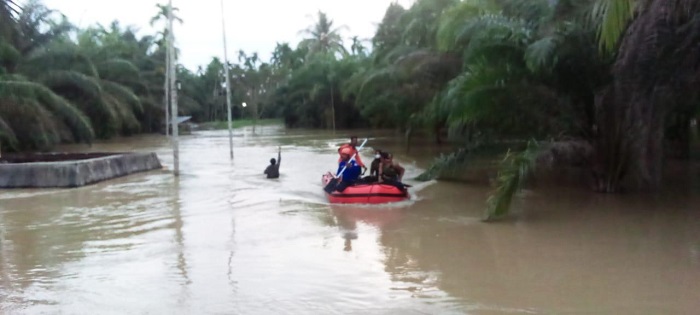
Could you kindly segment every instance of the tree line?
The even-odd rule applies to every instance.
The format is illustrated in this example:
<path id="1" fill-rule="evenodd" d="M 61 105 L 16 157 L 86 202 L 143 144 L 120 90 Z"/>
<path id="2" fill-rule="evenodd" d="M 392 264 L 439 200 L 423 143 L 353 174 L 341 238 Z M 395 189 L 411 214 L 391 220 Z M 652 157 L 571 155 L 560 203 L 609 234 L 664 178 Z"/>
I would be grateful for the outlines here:
<path id="1" fill-rule="evenodd" d="M 439 143 L 443 134 L 463 147 L 454 154 L 442 158 L 420 179 L 429 179 L 450 174 L 454 166 L 468 164 L 471 157 L 483 153 L 508 152 L 498 179 L 497 199 L 492 197 L 489 216 L 497 216 L 508 208 L 512 196 L 534 165 L 546 161 L 590 169 L 592 189 L 599 192 L 616 193 L 625 190 L 658 190 L 662 182 L 663 167 L 669 158 L 687 158 L 690 153 L 691 129 L 696 128 L 700 110 L 697 87 L 700 79 L 700 2 L 689 0 L 670 1 L 660 0 L 418 0 L 407 9 L 395 3 L 389 6 L 367 51 L 355 37 L 351 51 L 345 51 L 331 22 L 321 13 L 309 39 L 300 43 L 297 54 L 307 55 L 302 67 L 294 68 L 288 81 L 277 89 L 275 97 L 288 126 L 334 128 L 367 125 L 377 128 L 397 128 L 410 136 L 417 132 L 431 132 Z"/>
<path id="2" fill-rule="evenodd" d="M 269 61 L 261 60 L 257 53 L 239 52 L 235 62 L 225 65 L 217 58 L 194 72 L 178 65 L 181 113 L 201 122 L 226 120 L 224 65 L 230 69 L 235 117 L 282 118 L 288 127 L 340 129 L 365 127 L 397 129 L 409 137 L 420 132 L 432 134 L 437 142 L 447 140 L 463 147 L 454 154 L 441 158 L 421 179 L 443 176 L 456 165 L 463 165 L 480 152 L 523 152 L 507 156 L 499 192 L 515 191 L 535 160 L 552 160 L 589 168 L 595 191 L 612 193 L 627 189 L 659 189 L 664 165 L 668 157 L 688 157 L 691 129 L 700 111 L 698 100 L 700 32 L 700 1 L 683 0 L 417 0 L 408 8 L 391 3 L 371 40 L 345 36 L 344 29 L 321 11 L 298 44 L 278 43 Z M 20 8 L 11 0 L 0 0 L 0 139 L 15 149 L 42 149 L 64 141 L 82 141 L 158 130 L 163 123 L 164 33 L 138 38 L 133 30 L 116 24 L 77 29 L 65 19 L 34 0 Z M 167 11 L 161 6 L 152 23 L 159 23 Z"/>

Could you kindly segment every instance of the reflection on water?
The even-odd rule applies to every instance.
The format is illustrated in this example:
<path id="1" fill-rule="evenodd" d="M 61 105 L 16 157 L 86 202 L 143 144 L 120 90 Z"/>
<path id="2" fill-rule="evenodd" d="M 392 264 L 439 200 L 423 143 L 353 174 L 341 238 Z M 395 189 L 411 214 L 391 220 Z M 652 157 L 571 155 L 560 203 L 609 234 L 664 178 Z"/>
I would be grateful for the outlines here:
<path id="1" fill-rule="evenodd" d="M 255 135 L 247 128 L 235 133 L 235 161 L 229 161 L 227 132 L 203 132 L 181 138 L 181 178 L 173 178 L 167 170 L 145 173 L 72 190 L 17 190 L 0 192 L 0 313 L 17 314 L 60 313 L 289 314 L 537 314 L 566 313 L 627 314 L 691 314 L 700 306 L 700 202 L 695 185 L 653 197 L 596 195 L 580 189 L 537 183 L 516 203 L 514 220 L 486 225 L 479 220 L 490 187 L 438 182 L 414 183 L 412 201 L 386 206 L 328 205 L 320 185 L 320 175 L 334 167 L 336 146 L 347 139 L 316 131 L 286 131 L 278 127 L 266 127 Z M 424 150 L 403 154 L 400 142 L 390 134 L 373 133 L 369 144 L 393 151 L 412 178 L 428 165 L 431 155 L 446 149 L 421 145 Z M 92 151 L 148 150 L 157 152 L 166 168 L 172 169 L 169 142 L 161 137 L 150 136 L 90 147 Z M 267 181 L 262 174 L 269 158 L 276 156 L 276 146 L 282 146 L 281 179 Z M 65 150 L 86 150 L 78 145 Z"/>

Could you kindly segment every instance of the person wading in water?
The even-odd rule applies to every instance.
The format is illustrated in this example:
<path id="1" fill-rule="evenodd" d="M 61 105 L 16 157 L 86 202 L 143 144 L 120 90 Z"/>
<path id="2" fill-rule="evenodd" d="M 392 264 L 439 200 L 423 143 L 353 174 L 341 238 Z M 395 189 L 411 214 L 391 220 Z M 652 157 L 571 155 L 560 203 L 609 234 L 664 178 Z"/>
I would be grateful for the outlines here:
<path id="1" fill-rule="evenodd" d="M 274 179 L 279 178 L 279 169 L 281 162 L 281 147 L 278 147 L 278 156 L 277 160 L 273 158 L 270 161 L 270 165 L 265 169 L 264 174 L 266 174 L 268 179 Z"/>

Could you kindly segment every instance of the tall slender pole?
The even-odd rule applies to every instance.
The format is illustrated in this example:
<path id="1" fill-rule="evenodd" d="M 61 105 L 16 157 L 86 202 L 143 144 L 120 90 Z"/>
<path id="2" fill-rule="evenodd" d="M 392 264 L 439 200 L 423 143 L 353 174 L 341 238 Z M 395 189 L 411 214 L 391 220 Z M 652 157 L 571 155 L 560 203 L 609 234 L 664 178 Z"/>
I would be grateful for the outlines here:
<path id="1" fill-rule="evenodd" d="M 170 82 L 171 110 L 172 132 L 172 140 L 174 160 L 174 175 L 179 177 L 179 149 L 178 136 L 179 132 L 177 124 L 178 112 L 176 77 L 176 66 L 177 62 L 175 54 L 174 41 L 173 19 L 172 0 L 169 0 L 168 11 L 168 18 L 169 32 L 168 36 L 169 40 L 169 60 Z"/>
<path id="2" fill-rule="evenodd" d="M 223 39 L 224 53 L 224 67 L 226 86 L 226 96 L 228 116 L 228 129 L 229 135 L 230 157 L 232 161 L 234 159 L 233 146 L 232 118 L 231 99 L 231 92 L 227 51 L 226 27 L 225 23 L 224 2 L 225 1 L 221 0 L 222 24 Z"/>
<path id="3" fill-rule="evenodd" d="M 170 82 L 170 56 L 169 47 L 167 43 L 169 39 L 166 39 L 165 69 L 164 70 L 165 75 L 164 90 L 164 102 L 163 100 L 165 111 L 165 120 L 164 122 L 166 137 L 170 137 L 170 129 L 169 124 L 170 120 L 169 115 L 169 101 L 170 95 L 169 90 L 170 90 L 169 86 Z"/>

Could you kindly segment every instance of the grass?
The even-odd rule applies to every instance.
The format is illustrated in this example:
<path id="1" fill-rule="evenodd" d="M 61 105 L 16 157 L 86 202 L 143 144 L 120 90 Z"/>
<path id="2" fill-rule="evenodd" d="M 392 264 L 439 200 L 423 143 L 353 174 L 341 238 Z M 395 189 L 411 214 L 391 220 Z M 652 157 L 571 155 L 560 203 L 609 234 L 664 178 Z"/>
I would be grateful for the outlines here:
<path id="1" fill-rule="evenodd" d="M 208 122 L 199 124 L 199 129 L 204 130 L 215 130 L 228 129 L 228 121 L 216 121 L 214 122 Z M 252 126 L 256 123 L 253 119 L 238 119 L 232 121 L 232 128 L 238 128 Z M 278 119 L 262 119 L 257 121 L 257 126 L 265 126 L 283 124 L 282 120 Z"/>

